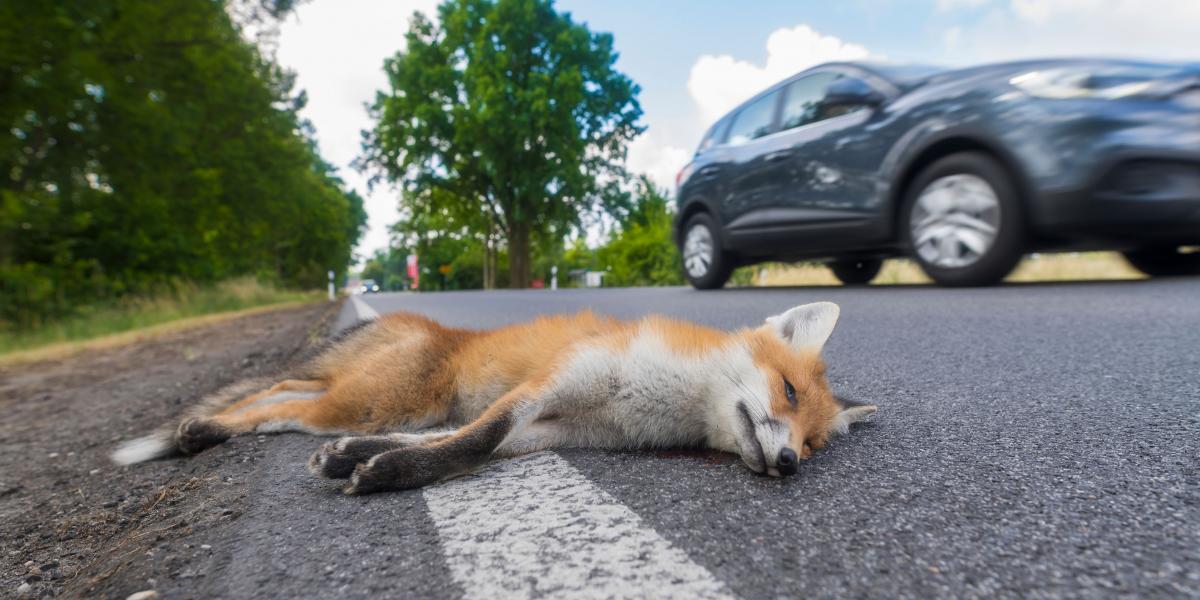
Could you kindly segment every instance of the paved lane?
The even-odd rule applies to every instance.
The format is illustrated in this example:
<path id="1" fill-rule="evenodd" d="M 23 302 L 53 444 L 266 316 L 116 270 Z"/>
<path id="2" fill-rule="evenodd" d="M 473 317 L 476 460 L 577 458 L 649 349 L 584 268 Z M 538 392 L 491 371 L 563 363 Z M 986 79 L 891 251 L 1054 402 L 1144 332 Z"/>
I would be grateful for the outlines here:
<path id="1" fill-rule="evenodd" d="M 571 450 L 556 452 L 597 488 L 637 516 L 639 522 L 679 550 L 733 594 L 745 597 L 1014 595 L 1056 597 L 1113 593 L 1146 596 L 1200 595 L 1200 487 L 1196 475 L 1200 403 L 1200 284 L 1195 281 L 1009 286 L 985 290 L 800 288 L 699 293 L 683 289 L 577 290 L 368 296 L 364 302 L 375 311 L 414 310 L 454 325 L 480 327 L 587 308 L 627 318 L 658 311 L 722 327 L 754 326 L 764 317 L 805 301 L 832 300 L 842 305 L 842 320 L 827 349 L 832 382 L 839 392 L 881 405 L 876 420 L 807 461 L 799 476 L 781 482 L 751 475 L 734 458 L 702 453 L 630 453 Z M 446 596 L 461 596 L 463 588 L 448 585 Z"/>

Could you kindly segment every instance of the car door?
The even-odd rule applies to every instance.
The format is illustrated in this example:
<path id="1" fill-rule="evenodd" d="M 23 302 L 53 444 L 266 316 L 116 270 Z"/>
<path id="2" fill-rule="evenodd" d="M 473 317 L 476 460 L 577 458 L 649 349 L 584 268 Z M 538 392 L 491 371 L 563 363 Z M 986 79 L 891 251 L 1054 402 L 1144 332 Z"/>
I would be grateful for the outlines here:
<path id="1" fill-rule="evenodd" d="M 677 196 L 681 209 L 692 202 L 698 202 L 707 206 L 718 206 L 718 202 L 725 194 L 726 184 L 723 179 L 729 171 L 729 153 L 723 144 L 732 115 L 727 115 L 716 123 L 707 131 L 690 163 L 677 176 Z"/>
<path id="2" fill-rule="evenodd" d="M 836 71 L 821 71 L 796 79 L 783 88 L 784 96 L 780 112 L 778 137 L 785 139 L 788 153 L 777 202 L 778 212 L 796 225 L 843 224 L 850 225 L 862 222 L 870 216 L 870 207 L 865 205 L 875 197 L 871 189 L 875 176 L 871 163 L 861 151 L 862 144 L 870 142 L 869 132 L 865 128 L 874 112 L 866 106 L 833 105 L 826 101 L 826 92 L 832 84 L 853 75 Z"/>
<path id="3" fill-rule="evenodd" d="M 769 136 L 775 132 L 779 95 L 778 91 L 773 91 L 753 100 L 737 111 L 733 116 L 723 145 L 720 150 L 725 156 L 723 178 L 726 184 L 721 204 L 722 219 L 729 229 L 738 229 L 740 222 L 757 211 L 768 208 L 774 203 L 781 181 L 776 171 L 780 165 L 770 157 Z"/>

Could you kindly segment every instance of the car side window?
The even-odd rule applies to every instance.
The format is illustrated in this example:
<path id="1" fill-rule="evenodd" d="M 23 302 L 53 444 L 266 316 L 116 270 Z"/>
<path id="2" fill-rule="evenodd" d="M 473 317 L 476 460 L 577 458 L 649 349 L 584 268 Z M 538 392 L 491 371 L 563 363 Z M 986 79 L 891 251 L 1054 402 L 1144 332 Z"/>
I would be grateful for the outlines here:
<path id="1" fill-rule="evenodd" d="M 825 72 L 807 76 L 796 80 L 786 86 L 780 126 L 781 130 L 791 129 L 819 121 L 830 116 L 824 114 L 822 101 L 828 86 L 843 76 L 837 73 Z"/>
<path id="2" fill-rule="evenodd" d="M 710 129 L 705 135 L 695 153 L 698 155 L 719 144 L 723 137 L 724 132 L 729 122 L 728 116 L 720 120 L 710 128 Z"/>
<path id="3" fill-rule="evenodd" d="M 775 108 L 779 97 L 779 92 L 772 92 L 755 101 L 741 109 L 733 118 L 728 137 L 728 144 L 735 146 L 744 144 L 773 132 Z"/>

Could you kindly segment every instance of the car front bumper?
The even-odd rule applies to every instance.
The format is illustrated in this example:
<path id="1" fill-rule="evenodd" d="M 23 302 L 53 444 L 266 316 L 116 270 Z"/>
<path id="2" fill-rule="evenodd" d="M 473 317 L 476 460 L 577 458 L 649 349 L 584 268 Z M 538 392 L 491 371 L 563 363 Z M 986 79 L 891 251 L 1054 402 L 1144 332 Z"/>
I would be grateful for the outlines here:
<path id="1" fill-rule="evenodd" d="M 1091 182 L 1083 188 L 1043 191 L 1030 208 L 1032 225 L 1042 237 L 1121 241 L 1137 243 L 1163 243 L 1200 244 L 1200 157 L 1175 157 L 1141 156 L 1122 158 L 1097 171 Z"/>

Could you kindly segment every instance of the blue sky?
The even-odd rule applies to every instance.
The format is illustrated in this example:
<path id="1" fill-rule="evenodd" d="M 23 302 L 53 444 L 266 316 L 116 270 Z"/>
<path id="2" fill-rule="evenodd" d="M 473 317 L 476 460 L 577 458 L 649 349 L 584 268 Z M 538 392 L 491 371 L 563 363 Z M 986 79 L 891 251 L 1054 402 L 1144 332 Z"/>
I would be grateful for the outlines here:
<path id="1" fill-rule="evenodd" d="M 1091 55 L 1200 60 L 1200 0 L 744 0 L 740 1 L 558 0 L 556 6 L 596 31 L 612 32 L 620 58 L 617 66 L 640 85 L 647 133 L 631 147 L 629 166 L 668 186 L 709 123 L 739 100 L 792 73 L 827 60 L 869 56 L 895 61 L 958 65 L 1035 56 Z M 359 131 L 370 126 L 363 106 L 384 83 L 381 67 L 383 59 L 400 49 L 409 14 L 418 9 L 431 15 L 435 0 L 310 0 L 282 27 L 277 60 L 298 74 L 298 85 L 308 91 L 309 105 L 303 114 L 315 124 L 322 151 L 351 185 L 366 195 L 370 230 L 358 250 L 362 256 L 387 245 L 387 226 L 398 218 L 395 192 L 381 187 L 368 193 L 362 177 L 346 167 L 358 152 Z"/>
<path id="2" fill-rule="evenodd" d="M 941 32 L 973 16 L 962 11 L 939 11 L 934 1 L 904 2 L 889 0 L 724 2 L 711 0 L 692 2 L 561 0 L 556 5 L 594 30 L 612 32 L 620 55 L 618 67 L 642 86 L 641 100 L 650 128 L 647 132 L 659 143 L 691 150 L 712 118 L 700 111 L 687 90 L 692 66 L 703 56 L 726 56 L 756 64 L 765 64 L 768 57 L 766 41 L 773 31 L 804 24 L 824 35 L 865 47 L 892 60 L 950 63 L 958 62 L 928 41 L 940 39 Z M 752 95 L 758 89 L 744 89 L 743 96 Z"/>

